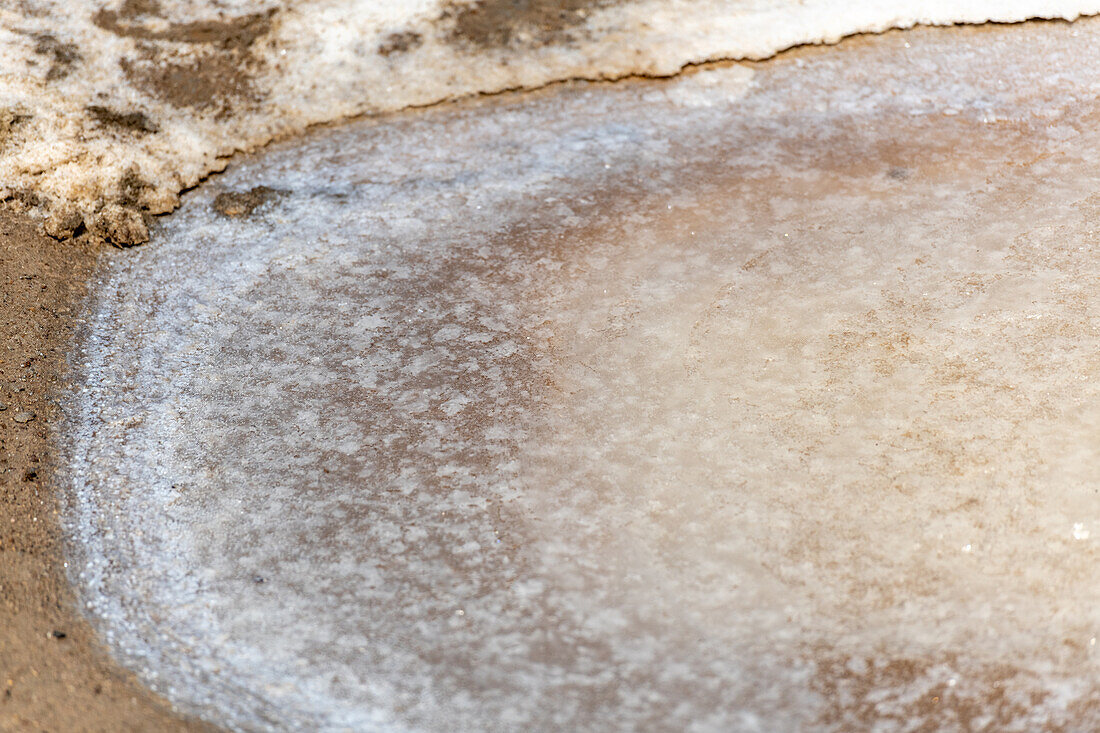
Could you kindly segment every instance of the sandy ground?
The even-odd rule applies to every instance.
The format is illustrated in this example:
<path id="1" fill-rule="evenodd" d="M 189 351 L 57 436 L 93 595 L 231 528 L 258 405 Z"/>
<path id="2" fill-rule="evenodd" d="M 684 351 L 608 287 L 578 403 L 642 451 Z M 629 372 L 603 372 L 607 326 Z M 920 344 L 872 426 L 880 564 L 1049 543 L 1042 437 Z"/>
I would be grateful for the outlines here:
<path id="1" fill-rule="evenodd" d="M 55 492 L 50 489 L 54 454 L 50 446 L 51 428 L 60 409 L 53 397 L 64 380 L 65 355 L 75 324 L 74 312 L 97 261 L 97 251 L 79 239 L 63 244 L 41 235 L 22 215 L 0 208 L 0 405 L 0 624 L 0 731 L 209 731 L 209 726 L 180 719 L 165 702 L 146 690 L 107 656 L 76 607 L 65 578 Z"/>

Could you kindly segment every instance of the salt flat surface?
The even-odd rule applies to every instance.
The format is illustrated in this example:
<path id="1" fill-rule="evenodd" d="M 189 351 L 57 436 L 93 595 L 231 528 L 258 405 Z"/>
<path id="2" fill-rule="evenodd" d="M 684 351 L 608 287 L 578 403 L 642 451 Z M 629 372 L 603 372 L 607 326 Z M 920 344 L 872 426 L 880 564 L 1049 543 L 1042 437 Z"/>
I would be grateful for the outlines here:
<path id="1" fill-rule="evenodd" d="M 563 78 L 606 79 L 633 75 L 669 75 L 688 64 L 717 59 L 760 59 L 801 43 L 833 43 L 847 35 L 915 25 L 1020 21 L 1029 18 L 1075 18 L 1100 11 L 1098 0 L 926 0 L 886 3 L 875 0 L 350 0 L 22 0 L 0 4 L 0 200 L 16 200 L 47 220 L 47 232 L 63 238 L 84 222 L 92 231 L 119 244 L 136 244 L 147 238 L 142 214 L 170 212 L 178 203 L 178 193 L 225 166 L 229 157 L 321 122 L 427 104 L 471 94 L 540 86 Z"/>
<path id="2" fill-rule="evenodd" d="M 179 212 L 159 223 L 155 245 L 118 254 L 98 284 L 82 345 L 68 434 L 74 579 L 111 648 L 148 682 L 184 708 L 239 730 L 967 730 L 1095 729 L 1100 723 L 1096 638 L 1100 633 L 1098 447 L 1100 375 L 1100 133 L 1096 126 L 1100 23 L 963 30 L 921 29 L 658 82 L 586 84 L 357 122 L 277 145 L 187 195 Z"/>

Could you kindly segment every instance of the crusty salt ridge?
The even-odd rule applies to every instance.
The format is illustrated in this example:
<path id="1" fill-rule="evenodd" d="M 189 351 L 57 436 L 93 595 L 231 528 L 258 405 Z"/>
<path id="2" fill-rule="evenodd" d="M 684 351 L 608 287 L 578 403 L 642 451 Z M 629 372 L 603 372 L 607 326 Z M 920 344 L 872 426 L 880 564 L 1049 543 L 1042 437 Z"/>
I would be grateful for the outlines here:
<path id="1" fill-rule="evenodd" d="M 74 572 L 88 609 L 118 654 L 178 704 L 241 730 L 1093 730 L 1100 727 L 1100 606 L 1096 428 L 1100 423 L 1099 111 L 1100 21 L 1021 27 L 915 30 L 659 82 L 579 84 L 366 120 L 276 145 L 188 195 L 180 211 L 158 223 L 159 246 L 117 253 L 88 324 L 69 424 Z"/>
<path id="2" fill-rule="evenodd" d="M 539 86 L 555 80 L 672 74 L 687 64 L 716 59 L 760 59 L 797 44 L 833 42 L 846 35 L 915 25 L 1053 18 L 1071 19 L 1100 10 L 1097 0 L 1033 0 L 884 2 L 836 0 L 698 0 L 690 2 L 665 0 L 534 0 L 518 10 L 507 0 L 457 3 L 451 0 L 326 0 L 280 3 L 257 0 L 127 0 L 105 4 L 100 0 L 25 0 L 0 7 L 0 198 L 16 198 L 35 211 L 50 213 L 45 230 L 64 238 L 83 221 L 105 238 L 125 245 L 144 240 L 147 231 L 141 213 L 163 213 L 178 205 L 178 192 L 224 166 L 228 157 L 319 122 L 425 104 L 472 93 Z"/>

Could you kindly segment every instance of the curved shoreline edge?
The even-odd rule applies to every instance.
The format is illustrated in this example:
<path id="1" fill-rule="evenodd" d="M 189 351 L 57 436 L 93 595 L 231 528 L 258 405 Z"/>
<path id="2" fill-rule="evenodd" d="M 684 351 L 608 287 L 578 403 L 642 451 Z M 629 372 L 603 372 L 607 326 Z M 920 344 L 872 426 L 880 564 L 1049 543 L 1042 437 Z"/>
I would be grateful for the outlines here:
<path id="1" fill-rule="evenodd" d="M 40 234 L 30 218 L 0 203 L 0 404 L 0 531 L 0 726 L 1 730 L 129 730 L 212 731 L 212 726 L 180 717 L 165 700 L 152 693 L 108 654 L 91 625 L 78 610 L 76 596 L 67 579 L 65 543 L 59 524 L 60 496 L 55 439 L 61 412 L 59 401 L 69 377 L 65 356 L 71 351 L 82 303 L 101 256 L 86 235 L 59 244 Z"/>
<path id="2" fill-rule="evenodd" d="M 796 46 L 835 43 L 846 36 L 915 26 L 1076 18 L 1100 12 L 1097 0 L 1011 0 L 999 3 L 928 0 L 893 9 L 868 0 L 852 3 L 783 0 L 763 5 L 742 0 L 707 0 L 686 5 L 670 0 L 546 0 L 518 5 L 510 0 L 419 0 L 395 8 L 373 0 L 271 3 L 267 0 L 240 0 L 228 14 L 214 1 L 127 0 L 102 6 L 99 0 L 31 0 L 0 12 L 0 199 L 31 213 L 51 236 L 63 240 L 84 229 L 119 246 L 148 240 L 148 217 L 175 209 L 181 192 L 226 166 L 233 156 L 298 133 L 313 125 L 444 102 L 471 95 L 535 88 L 566 80 L 614 80 L 632 76 L 666 77 L 698 64 L 767 58 Z"/>

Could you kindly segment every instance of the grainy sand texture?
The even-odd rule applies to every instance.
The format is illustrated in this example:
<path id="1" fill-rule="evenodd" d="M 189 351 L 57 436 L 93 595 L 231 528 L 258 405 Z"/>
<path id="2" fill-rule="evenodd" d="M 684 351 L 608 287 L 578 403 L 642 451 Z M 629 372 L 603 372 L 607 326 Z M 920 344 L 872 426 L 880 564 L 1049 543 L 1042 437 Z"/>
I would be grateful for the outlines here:
<path id="1" fill-rule="evenodd" d="M 85 239 L 60 244 L 37 232 L 34 222 L 5 208 L 0 210 L 0 620 L 0 731 L 205 731 L 211 727 L 181 719 L 167 704 L 149 692 L 111 659 L 88 623 L 77 610 L 69 582 L 57 512 L 55 430 L 62 411 L 58 402 L 69 376 L 65 359 L 96 261 L 95 249 Z"/>

